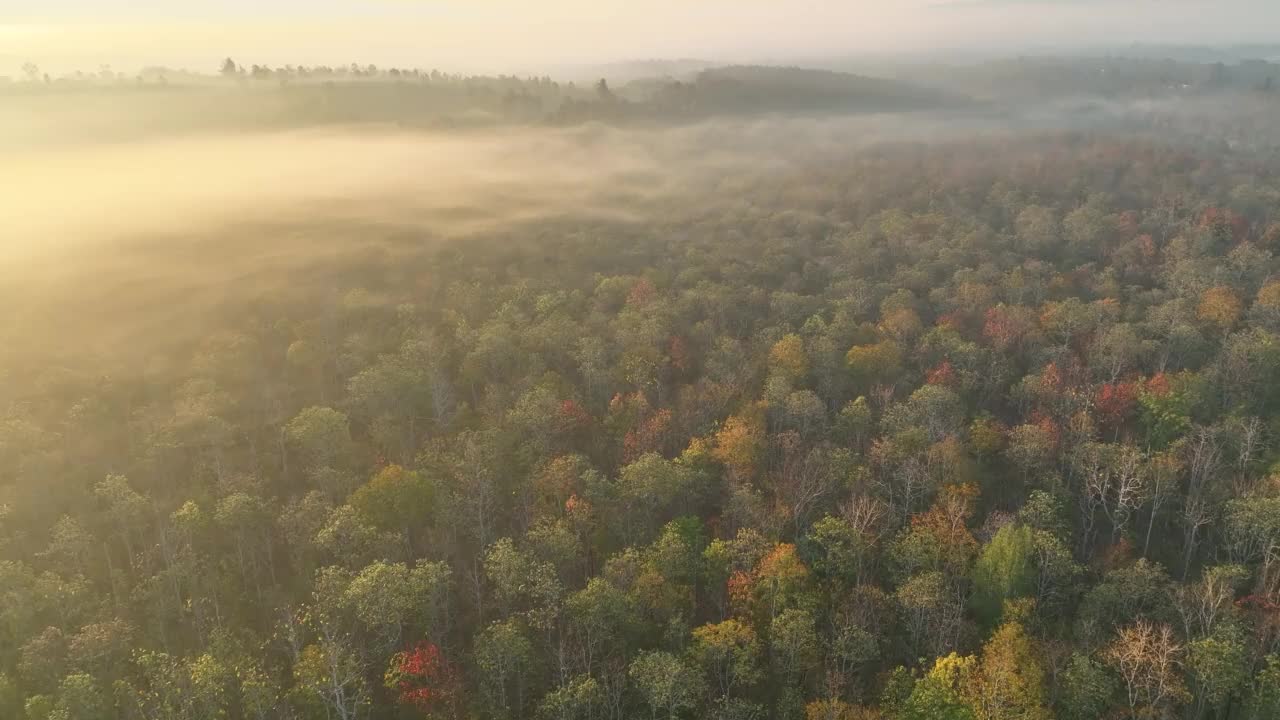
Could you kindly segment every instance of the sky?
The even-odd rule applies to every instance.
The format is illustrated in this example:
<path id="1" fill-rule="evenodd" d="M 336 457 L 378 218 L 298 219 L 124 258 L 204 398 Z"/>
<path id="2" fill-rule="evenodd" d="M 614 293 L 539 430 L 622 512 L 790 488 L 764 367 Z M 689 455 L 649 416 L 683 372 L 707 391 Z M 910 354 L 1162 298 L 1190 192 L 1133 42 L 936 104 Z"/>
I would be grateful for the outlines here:
<path id="1" fill-rule="evenodd" d="M 434 68 L 463 72 L 528 72 L 569 65 L 657 58 L 697 58 L 723 62 L 780 61 L 829 56 L 950 50 L 1018 50 L 1145 43 L 1220 44 L 1280 41 L 1280 0 L 35 0 L 0 0 L 0 75 L 17 74 L 22 63 L 33 62 L 47 70 L 96 69 L 105 63 L 125 72 L 153 64 L 209 71 L 226 55 L 246 64 L 372 64 Z"/>

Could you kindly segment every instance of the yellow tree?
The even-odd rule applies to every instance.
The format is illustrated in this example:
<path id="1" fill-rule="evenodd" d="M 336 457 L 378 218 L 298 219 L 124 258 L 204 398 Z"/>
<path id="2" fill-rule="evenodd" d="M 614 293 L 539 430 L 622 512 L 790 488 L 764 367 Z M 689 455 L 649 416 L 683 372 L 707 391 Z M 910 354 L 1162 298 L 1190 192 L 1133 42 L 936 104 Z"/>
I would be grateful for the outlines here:
<path id="1" fill-rule="evenodd" d="M 788 334 L 772 346 L 769 355 L 769 363 L 771 371 L 781 375 L 793 382 L 802 378 L 808 373 L 809 363 L 802 338 L 795 334 Z"/>
<path id="2" fill-rule="evenodd" d="M 706 671 L 721 694 L 722 700 L 727 700 L 734 688 L 752 685 L 763 676 L 759 668 L 760 650 L 755 632 L 748 626 L 735 619 L 730 619 L 719 623 L 703 625 L 693 631 L 693 643 L 690 649 L 691 658 Z"/>
<path id="3" fill-rule="evenodd" d="M 1036 644 L 1019 622 L 1008 622 L 998 629 L 983 648 L 980 664 L 980 671 L 972 689 L 972 698 L 979 720 L 1048 720 L 1050 716 L 1045 706 L 1045 673 Z"/>
<path id="4" fill-rule="evenodd" d="M 1213 326 L 1221 332 L 1225 333 L 1231 330 L 1240 319 L 1243 309 L 1242 302 L 1231 288 L 1224 286 L 1218 286 L 1205 291 L 1202 295 L 1197 310 L 1197 315 L 1199 319 Z"/>
<path id="5" fill-rule="evenodd" d="M 901 371 L 902 351 L 898 344 L 890 340 L 886 340 L 874 344 L 853 346 L 846 355 L 846 361 L 856 381 L 865 385 L 890 380 Z"/>
<path id="6" fill-rule="evenodd" d="M 715 437 L 715 445 L 712 451 L 712 457 L 727 467 L 736 479 L 745 480 L 753 476 L 764 441 L 764 429 L 759 413 L 740 414 L 730 417 Z"/>

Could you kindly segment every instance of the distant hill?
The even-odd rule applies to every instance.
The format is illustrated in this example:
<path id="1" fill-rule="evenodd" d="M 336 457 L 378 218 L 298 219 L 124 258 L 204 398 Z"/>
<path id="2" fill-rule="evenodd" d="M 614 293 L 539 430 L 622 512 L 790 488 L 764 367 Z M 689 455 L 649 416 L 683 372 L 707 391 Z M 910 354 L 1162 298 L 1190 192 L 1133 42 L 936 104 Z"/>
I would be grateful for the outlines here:
<path id="1" fill-rule="evenodd" d="M 921 109 L 939 106 L 951 99 L 942 93 L 897 81 L 838 72 L 790 67 L 756 66 L 730 66 L 702 71 L 690 82 L 667 82 L 656 89 L 648 102 L 667 112 L 678 112 L 698 115 L 785 112 L 882 112 Z"/>
<path id="2" fill-rule="evenodd" d="M 675 58 L 671 59 L 627 60 L 615 62 L 560 69 L 552 76 L 562 79 L 570 79 L 575 82 L 594 81 L 603 77 L 618 87 L 632 82 L 658 79 L 689 79 L 706 69 L 720 67 L 724 64 L 713 60 L 705 60 L 697 58 Z"/>
<path id="3" fill-rule="evenodd" d="M 1051 57 L 1029 57 L 989 62 L 975 66 L 930 68 L 912 75 L 910 80 L 935 87 L 952 89 L 980 97 L 1038 99 L 1091 95 L 1113 98 L 1145 97 L 1229 90 L 1271 90 L 1280 79 L 1280 66 L 1260 60 L 1247 60 L 1228 65 L 1221 62 L 1201 63 L 1119 57 L 1073 58 Z"/>

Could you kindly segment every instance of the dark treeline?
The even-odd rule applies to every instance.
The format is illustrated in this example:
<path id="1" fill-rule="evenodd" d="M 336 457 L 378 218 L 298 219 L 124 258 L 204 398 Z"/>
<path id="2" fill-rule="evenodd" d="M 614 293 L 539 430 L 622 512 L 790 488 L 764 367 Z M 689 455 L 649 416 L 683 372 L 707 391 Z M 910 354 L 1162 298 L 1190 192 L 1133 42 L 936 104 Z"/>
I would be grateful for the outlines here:
<path id="1" fill-rule="evenodd" d="M 836 114 L 892 112 L 987 107 L 1006 110 L 1010 105 L 1085 98 L 1125 101 L 1166 98 L 1208 97 L 1217 102 L 1250 101 L 1253 97 L 1280 98 L 1280 66 L 1261 60 L 1241 61 L 1231 65 L 1117 57 L 1113 58 L 1029 58 L 970 65 L 919 65 L 873 66 L 876 73 L 897 80 L 824 70 L 754 66 L 711 67 L 679 77 L 644 78 L 613 85 L 606 79 L 584 84 L 555 81 L 549 77 L 475 76 L 357 64 L 334 67 L 240 65 L 228 57 L 218 75 L 150 67 L 131 77 L 108 69 L 53 78 L 28 64 L 21 81 L 0 85 L 0 96 L 70 98 L 86 93 L 125 95 L 120 102 L 149 103 L 148 112 L 158 120 L 198 107 L 200 116 L 183 122 L 242 127 L 291 127 L 301 124 L 379 122 L 446 127 L 469 127 L 502 124 L 574 124 L 587 121 L 646 123 L 689 122 L 717 116 L 772 113 Z"/>
<path id="2" fill-rule="evenodd" d="M 393 230 L 395 252 L 367 253 L 331 269 L 332 283 L 229 308 L 194 342 L 148 353 L 149 340 L 54 365 L 12 339 L 0 359 L 0 717 L 33 720 L 476 718 L 480 720 L 618 720 L 632 717 L 851 720 L 1172 718 L 1270 720 L 1280 715 L 1280 152 L 1270 148 L 1176 142 L 1116 133 L 1044 133 L 800 152 L 791 166 L 738 174 L 700 192 L 657 200 L 634 222 L 545 218 L 458 242 L 413 243 L 413 229 Z"/>
<path id="3" fill-rule="evenodd" d="M 614 89 L 605 78 L 588 84 L 555 81 L 548 77 L 472 76 L 371 66 L 270 68 L 256 65 L 243 67 L 228 58 L 220 76 L 203 75 L 153 68 L 129 78 L 105 68 L 98 74 L 79 73 L 57 79 L 41 75 L 38 67 L 29 66 L 25 82 L 0 86 L 0 94 L 55 98 L 87 93 L 129 94 L 121 101 L 151 101 L 160 115 L 175 113 L 206 96 L 215 96 L 201 121 L 212 122 L 242 106 L 257 111 L 235 115 L 237 126 L 295 126 L 299 124 L 380 122 L 457 127 L 515 123 L 576 124 L 582 122 L 689 122 L 720 115 L 775 113 L 839 114 L 933 109 L 962 100 L 894 81 L 819 70 L 747 66 L 707 69 L 685 80 L 661 78 L 634 81 Z"/>

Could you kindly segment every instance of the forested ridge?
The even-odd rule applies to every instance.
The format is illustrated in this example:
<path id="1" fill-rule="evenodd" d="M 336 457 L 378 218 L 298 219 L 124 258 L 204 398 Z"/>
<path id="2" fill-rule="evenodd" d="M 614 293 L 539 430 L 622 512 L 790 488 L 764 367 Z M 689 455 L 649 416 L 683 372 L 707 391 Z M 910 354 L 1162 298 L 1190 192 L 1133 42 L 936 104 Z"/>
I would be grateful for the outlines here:
<path id="1" fill-rule="evenodd" d="M 240 65 L 228 57 L 219 76 L 164 68 L 147 68 L 131 77 L 105 68 L 96 74 L 77 73 L 54 78 L 29 65 L 25 82 L 0 82 L 0 97 L 58 119 L 62 113 L 84 114 L 86 107 L 130 115 L 129 132 L 200 131 L 384 122 L 416 127 L 463 129 L 518 124 L 570 125 L 590 121 L 624 124 L 688 123 L 715 116 L 773 113 L 798 114 L 865 113 L 933 109 L 962 104 L 963 96 L 926 89 L 902 81 L 794 67 L 730 66 L 709 68 L 681 77 L 641 78 L 612 87 L 605 77 L 584 83 L 554 80 L 549 76 L 471 75 L 372 66 L 328 67 Z M 148 121 L 138 124 L 132 113 L 145 109 Z"/>
<path id="2" fill-rule="evenodd" d="M 145 337 L 48 361 L 10 337 L 0 370 L 0 717 L 33 720 L 464 718 L 522 720 L 716 717 L 872 720 L 1280 717 L 1280 178 L 1280 154 L 1272 149 L 1087 131 L 889 143 L 797 154 L 793 165 L 728 175 L 694 193 L 648 201 L 639 219 L 541 218 L 449 243 L 383 227 L 390 249 L 347 258 L 322 283 L 233 303 L 194 338 L 161 348 Z"/>
<path id="3" fill-rule="evenodd" d="M 35 112 L 57 126 L 68 116 L 98 113 L 129 118 L 119 134 L 148 134 L 388 122 L 409 127 L 473 129 L 515 125 L 570 125 L 592 121 L 626 125 L 662 125 L 691 123 L 714 117 L 774 114 L 783 116 L 959 110 L 1015 111 L 1047 102 L 1082 101 L 1131 103 L 1204 97 L 1220 108 L 1265 98 L 1273 104 L 1280 95 L 1280 64 L 1264 60 L 1206 63 L 1135 57 L 1065 57 L 1016 58 L 975 64 L 919 63 L 835 63 L 843 72 L 810 68 L 749 65 L 654 64 L 655 76 L 632 76 L 646 68 L 599 68 L 602 73 L 621 72 L 621 78 L 596 78 L 588 82 L 557 80 L 548 76 L 470 75 L 412 68 L 380 68 L 374 65 L 273 67 L 226 58 L 218 75 L 154 66 L 129 75 L 104 66 L 98 73 L 77 72 L 54 77 L 29 63 L 20 82 L 0 76 L 0 93 L 10 113 Z M 137 112 L 145 112 L 146 122 L 136 122 Z"/>

